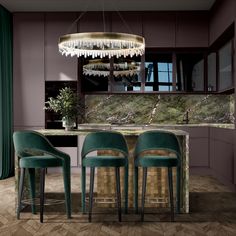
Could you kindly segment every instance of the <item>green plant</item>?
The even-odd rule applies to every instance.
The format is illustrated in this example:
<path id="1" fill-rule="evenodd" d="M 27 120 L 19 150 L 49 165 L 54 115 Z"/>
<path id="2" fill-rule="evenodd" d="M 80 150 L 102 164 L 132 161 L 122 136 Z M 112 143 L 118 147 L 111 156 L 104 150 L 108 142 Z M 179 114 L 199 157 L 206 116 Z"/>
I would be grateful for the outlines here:
<path id="1" fill-rule="evenodd" d="M 48 102 L 47 100 L 45 103 L 45 108 L 46 110 L 50 110 L 62 115 L 62 118 L 67 120 L 71 120 L 75 121 L 76 118 L 78 114 L 79 110 L 78 104 L 79 104 L 78 98 L 77 94 L 68 87 L 66 87 L 59 90 L 59 93 L 56 98 L 50 97 Z"/>

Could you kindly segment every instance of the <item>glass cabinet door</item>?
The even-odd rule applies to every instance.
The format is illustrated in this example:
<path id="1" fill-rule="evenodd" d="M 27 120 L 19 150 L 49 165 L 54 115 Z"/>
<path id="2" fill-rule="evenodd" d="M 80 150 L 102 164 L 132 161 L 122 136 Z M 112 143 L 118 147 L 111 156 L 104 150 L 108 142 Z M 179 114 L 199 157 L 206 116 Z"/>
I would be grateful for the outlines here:
<path id="1" fill-rule="evenodd" d="M 209 53 L 207 61 L 208 67 L 207 65 L 208 71 L 207 89 L 208 92 L 213 92 L 217 90 L 216 83 L 216 53 L 214 52 L 210 54 Z"/>
<path id="2" fill-rule="evenodd" d="M 232 41 L 230 41 L 219 50 L 219 91 L 222 90 L 224 90 L 232 87 L 233 86 L 232 75 Z"/>
<path id="3" fill-rule="evenodd" d="M 204 57 L 202 53 L 184 53 L 182 54 L 177 54 L 177 79 L 179 82 L 179 88 L 178 90 L 187 92 L 191 92 L 196 91 L 200 92 L 204 91 Z"/>

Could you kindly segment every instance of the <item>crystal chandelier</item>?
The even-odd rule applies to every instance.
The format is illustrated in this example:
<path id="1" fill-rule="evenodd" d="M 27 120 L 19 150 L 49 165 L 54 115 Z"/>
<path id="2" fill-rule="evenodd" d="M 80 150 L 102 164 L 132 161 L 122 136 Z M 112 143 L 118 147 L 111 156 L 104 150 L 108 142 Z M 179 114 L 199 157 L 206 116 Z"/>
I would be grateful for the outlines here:
<path id="1" fill-rule="evenodd" d="M 83 66 L 83 74 L 89 76 L 97 76 L 110 77 L 111 65 L 110 63 L 105 63 L 99 60 L 100 61 L 95 60 L 91 60 L 89 63 Z M 140 71 L 140 67 L 134 62 L 129 63 L 127 62 L 124 62 L 120 63 L 114 63 L 112 66 L 113 76 L 116 77 L 131 77 L 138 74 Z"/>
<path id="2" fill-rule="evenodd" d="M 122 56 L 125 57 L 130 56 L 130 57 L 143 55 L 145 50 L 145 41 L 143 37 L 137 35 L 131 34 L 122 33 L 104 32 L 94 32 L 90 33 L 77 33 L 64 35 L 59 38 L 59 42 L 58 44 L 59 48 L 59 52 L 63 55 L 70 56 L 75 56 L 79 57 L 81 56 L 94 58 L 98 57 L 102 58 L 107 57 L 109 58 L 116 57 L 118 58 Z"/>

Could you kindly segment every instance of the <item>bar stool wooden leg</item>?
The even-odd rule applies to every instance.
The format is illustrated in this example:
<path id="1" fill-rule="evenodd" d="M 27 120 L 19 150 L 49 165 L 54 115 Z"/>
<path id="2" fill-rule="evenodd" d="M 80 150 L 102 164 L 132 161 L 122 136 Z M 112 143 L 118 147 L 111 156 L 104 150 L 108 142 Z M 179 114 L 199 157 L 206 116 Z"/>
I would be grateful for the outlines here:
<path id="1" fill-rule="evenodd" d="M 134 169 L 134 201 L 135 213 L 138 214 L 138 167 L 135 166 Z"/>
<path id="2" fill-rule="evenodd" d="M 70 165 L 63 165 L 63 180 L 64 184 L 65 198 L 65 202 L 67 217 L 69 220 L 71 217 L 71 178 L 70 169 Z"/>
<path id="3" fill-rule="evenodd" d="M 23 195 L 24 180 L 25 172 L 25 168 L 21 168 L 20 177 L 19 189 L 18 194 L 18 204 L 17 215 L 17 219 L 20 219 L 20 212 L 22 207 L 21 204 L 22 199 Z"/>
<path id="4" fill-rule="evenodd" d="M 86 212 L 86 167 L 82 166 L 81 173 L 82 171 L 81 176 L 81 199 L 82 209 L 82 213 L 85 214 Z"/>
<path id="5" fill-rule="evenodd" d="M 176 210 L 179 215 L 180 213 L 180 199 L 181 201 L 180 197 L 181 181 L 181 166 L 179 166 L 181 165 L 177 166 L 176 171 L 177 174 L 176 179 L 177 180 L 176 183 Z"/>
<path id="6" fill-rule="evenodd" d="M 146 190 L 147 174 L 147 167 L 143 167 L 143 177 L 142 192 L 142 201 L 141 216 L 141 221 L 144 221 L 144 212 L 145 198 Z"/>
<path id="7" fill-rule="evenodd" d="M 29 175 L 29 180 L 30 190 L 31 200 L 32 198 L 31 209 L 33 214 L 36 214 L 35 199 L 35 168 L 30 168 L 28 169 Z"/>
<path id="8" fill-rule="evenodd" d="M 173 192 L 173 185 L 172 172 L 172 168 L 170 167 L 168 167 L 168 175 L 169 191 L 170 202 L 171 210 L 171 221 L 174 221 L 174 207 Z"/>
<path id="9" fill-rule="evenodd" d="M 90 194 L 89 199 L 89 219 L 88 217 L 89 222 L 91 222 L 92 216 L 92 211 L 93 201 L 93 197 L 94 181 L 94 175 L 95 169 L 96 168 L 92 167 L 90 169 L 90 191 L 89 196 Z"/>
<path id="10" fill-rule="evenodd" d="M 124 167 L 124 190 L 125 206 L 125 214 L 129 213 L 128 212 L 128 190 L 129 180 L 128 182 L 129 174 L 129 168 L 127 163 L 127 166 Z"/>
<path id="11" fill-rule="evenodd" d="M 45 181 L 45 168 L 41 168 L 40 171 L 40 222 L 43 223 L 43 219 L 44 205 L 44 197 Z"/>
<path id="12" fill-rule="evenodd" d="M 116 172 L 116 189 L 117 199 L 118 215 L 119 222 L 121 222 L 121 199 L 120 184 L 120 171 L 119 167 L 117 167 L 115 168 Z"/>

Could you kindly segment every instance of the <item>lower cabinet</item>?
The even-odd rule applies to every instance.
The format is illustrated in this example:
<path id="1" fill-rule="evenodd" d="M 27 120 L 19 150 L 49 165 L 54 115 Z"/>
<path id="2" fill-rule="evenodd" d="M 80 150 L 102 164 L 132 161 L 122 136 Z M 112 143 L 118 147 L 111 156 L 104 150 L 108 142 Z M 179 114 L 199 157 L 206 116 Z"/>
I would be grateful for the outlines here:
<path id="1" fill-rule="evenodd" d="M 181 127 L 181 129 L 189 133 L 189 163 L 190 167 L 200 167 L 209 168 L 209 127 Z"/>
<path id="2" fill-rule="evenodd" d="M 228 184 L 233 184 L 234 182 L 234 133 L 234 129 L 214 128 L 210 128 L 210 134 L 209 138 L 210 142 L 209 146 L 210 150 L 210 166 L 213 171 L 215 176 L 216 176 L 224 183 Z"/>

